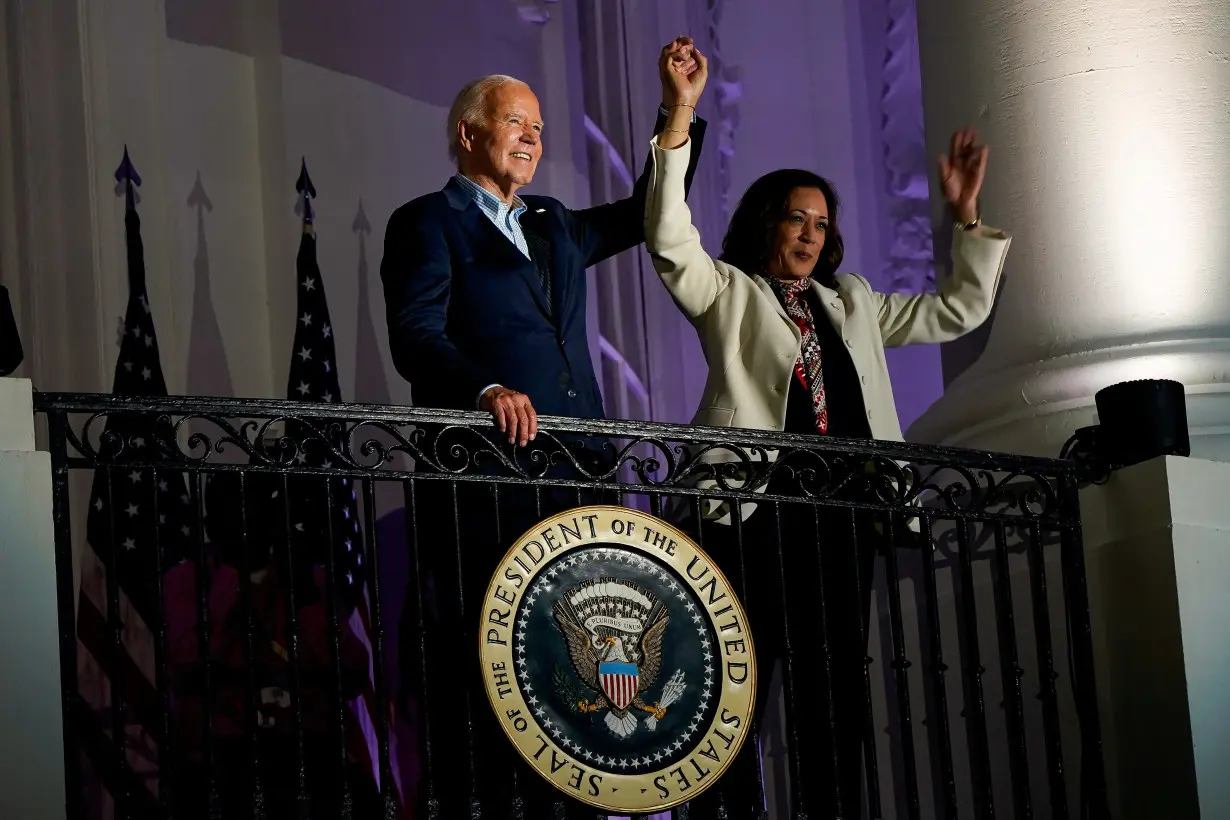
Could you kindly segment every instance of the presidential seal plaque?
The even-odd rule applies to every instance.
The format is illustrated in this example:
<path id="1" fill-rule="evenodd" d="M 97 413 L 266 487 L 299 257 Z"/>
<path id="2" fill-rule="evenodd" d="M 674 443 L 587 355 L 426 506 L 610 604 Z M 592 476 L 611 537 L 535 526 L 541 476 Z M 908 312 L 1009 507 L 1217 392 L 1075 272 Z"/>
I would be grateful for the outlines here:
<path id="1" fill-rule="evenodd" d="M 757 667 L 746 617 L 731 585 L 704 552 L 684 533 L 648 514 L 615 506 L 588 506 L 553 515 L 522 536 L 504 556 L 486 592 L 479 635 L 482 671 L 489 700 L 505 733 L 530 766 L 563 793 L 598 808 L 622 814 L 661 811 L 694 798 L 721 777 L 751 731 Z"/>

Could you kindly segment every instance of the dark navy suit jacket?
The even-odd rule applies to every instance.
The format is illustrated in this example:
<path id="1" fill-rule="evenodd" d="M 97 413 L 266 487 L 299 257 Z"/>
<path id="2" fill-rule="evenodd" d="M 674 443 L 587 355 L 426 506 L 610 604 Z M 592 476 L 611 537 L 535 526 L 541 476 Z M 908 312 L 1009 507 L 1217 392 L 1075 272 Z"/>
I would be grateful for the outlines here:
<path id="1" fill-rule="evenodd" d="M 23 357 L 23 352 L 7 289 L 0 285 L 0 376 L 6 376 L 13 372 L 21 364 Z"/>
<path id="2" fill-rule="evenodd" d="M 602 398 L 589 355 L 586 330 L 586 268 L 643 242 L 645 202 L 649 171 L 648 162 L 629 198 L 582 210 L 571 210 L 550 196 L 522 196 L 527 209 L 521 216 L 522 231 L 539 235 L 550 249 L 552 304 L 549 311 L 535 263 L 526 257 L 495 226 L 461 186 L 453 180 L 441 191 L 419 197 L 396 210 L 387 225 L 381 271 L 393 361 L 399 373 L 411 383 L 415 405 L 473 411 L 480 390 L 495 383 L 527 394 L 538 414 L 588 418 L 603 418 Z M 687 178 L 689 186 L 704 135 L 705 121 L 699 120 L 691 127 L 692 161 Z"/>

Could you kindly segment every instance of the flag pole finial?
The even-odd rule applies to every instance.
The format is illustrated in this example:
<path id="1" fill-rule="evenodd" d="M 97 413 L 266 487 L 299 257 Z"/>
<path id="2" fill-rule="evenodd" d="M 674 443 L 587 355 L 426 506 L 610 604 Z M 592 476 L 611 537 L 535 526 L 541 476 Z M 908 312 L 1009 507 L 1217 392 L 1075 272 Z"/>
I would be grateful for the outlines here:
<path id="1" fill-rule="evenodd" d="M 143 183 L 131 160 L 127 145 L 125 144 L 122 160 L 115 172 L 114 176 L 117 183 L 116 194 L 120 194 L 122 188 L 125 199 L 126 211 L 130 212 L 135 211 L 137 198 L 135 188 Z"/>
<path id="2" fill-rule="evenodd" d="M 305 234 L 314 220 L 314 213 L 312 205 L 312 201 L 317 195 L 306 165 L 306 160 L 304 156 L 301 161 L 301 169 L 295 185 L 295 189 L 298 195 L 298 200 L 295 211 L 300 214 L 303 221 Z"/>

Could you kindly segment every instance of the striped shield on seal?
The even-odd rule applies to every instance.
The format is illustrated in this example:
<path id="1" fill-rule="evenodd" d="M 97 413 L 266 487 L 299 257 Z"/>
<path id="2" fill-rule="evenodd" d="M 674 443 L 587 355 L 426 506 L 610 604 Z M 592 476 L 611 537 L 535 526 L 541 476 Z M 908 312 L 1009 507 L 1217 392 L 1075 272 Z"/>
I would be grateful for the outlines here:
<path id="1" fill-rule="evenodd" d="M 622 662 L 601 662 L 598 670 L 600 683 L 603 691 L 615 707 L 621 710 L 625 710 L 637 694 L 638 678 L 638 669 L 636 665 Z"/>

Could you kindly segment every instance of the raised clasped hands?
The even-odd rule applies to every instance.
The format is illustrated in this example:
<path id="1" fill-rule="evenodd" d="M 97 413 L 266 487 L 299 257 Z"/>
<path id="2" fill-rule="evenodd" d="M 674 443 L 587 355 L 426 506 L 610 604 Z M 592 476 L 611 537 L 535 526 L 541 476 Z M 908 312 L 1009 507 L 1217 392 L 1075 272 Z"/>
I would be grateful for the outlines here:
<path id="1" fill-rule="evenodd" d="M 990 148 L 979 143 L 977 131 L 966 127 L 954 133 L 950 140 L 949 152 L 939 157 L 940 182 L 944 197 L 952 211 L 955 220 L 964 224 L 974 223 L 979 217 L 978 208 L 978 198 L 985 176 Z"/>
<path id="2" fill-rule="evenodd" d="M 659 64 L 659 69 L 663 93 L 662 104 L 667 107 L 678 106 L 694 107 L 700 98 L 706 83 L 708 74 L 708 60 L 695 46 L 691 38 L 686 36 L 679 36 L 662 48 Z"/>

